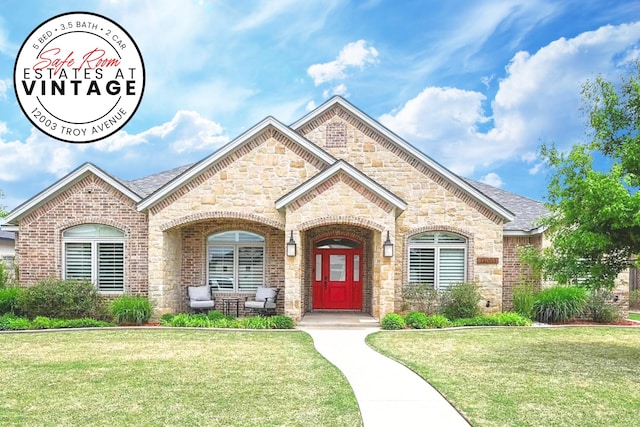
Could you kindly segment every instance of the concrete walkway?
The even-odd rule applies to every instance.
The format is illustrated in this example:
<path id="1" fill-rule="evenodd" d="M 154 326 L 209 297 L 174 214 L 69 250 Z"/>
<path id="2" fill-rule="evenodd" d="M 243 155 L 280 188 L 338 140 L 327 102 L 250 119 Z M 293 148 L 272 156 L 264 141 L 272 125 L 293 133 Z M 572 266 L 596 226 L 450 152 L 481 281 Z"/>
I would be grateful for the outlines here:
<path id="1" fill-rule="evenodd" d="M 372 350 L 365 342 L 365 337 L 380 328 L 355 325 L 340 326 L 312 325 L 302 323 L 298 328 L 312 335 L 316 349 L 327 359 L 343 372 L 353 389 L 361 411 L 364 427 L 413 426 L 441 426 L 446 427 L 469 426 L 468 422 L 432 387 L 414 372 L 400 364 Z"/>

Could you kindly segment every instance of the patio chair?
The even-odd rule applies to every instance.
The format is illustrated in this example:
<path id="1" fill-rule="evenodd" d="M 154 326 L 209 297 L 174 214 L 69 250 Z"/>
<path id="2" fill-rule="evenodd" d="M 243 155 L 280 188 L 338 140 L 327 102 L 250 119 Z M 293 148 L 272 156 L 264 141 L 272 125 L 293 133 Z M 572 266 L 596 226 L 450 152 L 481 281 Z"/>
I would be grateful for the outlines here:
<path id="1" fill-rule="evenodd" d="M 194 311 L 203 311 L 212 310 L 215 305 L 215 300 L 212 294 L 210 286 L 206 285 L 201 286 L 189 286 L 187 289 L 189 300 L 189 307 Z"/>
<path id="2" fill-rule="evenodd" d="M 253 300 L 245 300 L 245 310 L 256 312 L 263 315 L 271 315 L 276 314 L 276 309 L 277 299 L 280 289 L 281 288 L 258 287 Z"/>

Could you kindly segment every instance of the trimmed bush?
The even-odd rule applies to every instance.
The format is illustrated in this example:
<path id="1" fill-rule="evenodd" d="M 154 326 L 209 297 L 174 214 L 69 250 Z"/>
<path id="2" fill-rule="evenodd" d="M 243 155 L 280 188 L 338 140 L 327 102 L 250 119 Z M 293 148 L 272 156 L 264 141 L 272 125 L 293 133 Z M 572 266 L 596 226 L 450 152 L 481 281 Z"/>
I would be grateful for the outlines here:
<path id="1" fill-rule="evenodd" d="M 517 313 L 509 312 L 504 312 L 502 313 L 496 313 L 489 315 L 485 315 L 468 318 L 456 319 L 453 323 L 455 327 L 472 326 L 530 326 L 532 322 L 529 318 L 524 317 Z"/>
<path id="2" fill-rule="evenodd" d="M 555 286 L 544 290 L 538 294 L 534 303 L 534 307 L 535 319 L 541 322 L 548 323 L 566 322 L 582 314 L 586 308 L 589 297 L 585 289 L 578 287 Z"/>
<path id="3" fill-rule="evenodd" d="M 404 318 L 400 315 L 396 313 L 387 313 L 382 320 L 381 325 L 382 329 L 388 330 L 392 330 L 405 329 L 406 325 Z"/>
<path id="4" fill-rule="evenodd" d="M 17 287 L 7 287 L 5 288 L 0 288 L 0 315 L 7 313 L 12 313 L 17 314 L 18 308 L 18 302 L 20 295 L 22 289 Z"/>
<path id="5" fill-rule="evenodd" d="M 123 295 L 112 301 L 109 307 L 109 311 L 114 321 L 119 324 L 142 324 L 147 323 L 151 316 L 152 312 L 151 305 L 147 298 L 142 296 Z"/>
<path id="6" fill-rule="evenodd" d="M 17 303 L 17 309 L 28 318 L 32 319 L 39 316 L 44 316 L 54 318 L 76 319 L 81 318 L 102 318 L 104 314 L 102 300 L 95 287 L 90 282 L 70 280 L 46 279 L 33 286 L 23 288 L 19 295 Z"/>
<path id="7" fill-rule="evenodd" d="M 427 315 L 422 312 L 413 311 L 409 313 L 405 316 L 405 320 L 406 326 L 415 329 L 425 329 L 429 327 L 428 324 Z"/>
<path id="8" fill-rule="evenodd" d="M 536 297 L 536 291 L 534 285 L 530 283 L 523 283 L 516 285 L 513 289 L 513 297 L 514 311 L 524 317 L 530 319 L 534 319 L 534 304 Z"/>
<path id="9" fill-rule="evenodd" d="M 467 283 L 461 283 L 452 286 L 447 290 L 442 292 L 442 296 L 440 313 L 451 320 L 462 318 L 471 318 L 480 315 L 480 308 L 478 304 L 481 298 L 478 288 L 475 284 Z"/>
<path id="10" fill-rule="evenodd" d="M 443 328 L 451 326 L 451 322 L 445 316 L 439 315 L 435 315 L 427 316 L 426 320 L 427 322 L 427 327 L 430 328 Z"/>

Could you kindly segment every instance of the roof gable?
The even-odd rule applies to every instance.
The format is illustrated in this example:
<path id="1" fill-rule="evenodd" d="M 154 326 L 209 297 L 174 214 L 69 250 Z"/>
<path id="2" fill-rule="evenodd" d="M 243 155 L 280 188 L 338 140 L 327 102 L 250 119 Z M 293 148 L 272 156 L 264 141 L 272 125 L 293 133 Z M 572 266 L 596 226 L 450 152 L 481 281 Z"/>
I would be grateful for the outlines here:
<path id="1" fill-rule="evenodd" d="M 402 154 L 406 161 L 442 185 L 458 193 L 460 197 L 468 201 L 473 201 L 491 216 L 496 216 L 504 222 L 513 221 L 514 215 L 505 207 L 498 203 L 434 160 L 373 119 L 340 96 L 335 96 L 302 118 L 291 125 L 292 129 L 300 133 L 304 133 L 311 128 L 326 120 L 329 115 L 338 114 L 374 140 L 389 145 L 391 150 L 397 154 Z"/>
<path id="2" fill-rule="evenodd" d="M 371 179 L 343 160 L 338 160 L 332 166 L 319 173 L 276 201 L 275 205 L 277 209 L 281 209 L 289 205 L 310 192 L 334 176 L 340 173 L 344 173 L 350 178 L 396 209 L 397 216 L 405 210 L 408 205 L 403 200 Z"/>
<path id="3" fill-rule="evenodd" d="M 128 197 L 136 203 L 140 202 L 141 198 L 137 193 L 122 182 L 91 163 L 85 163 L 38 194 L 14 209 L 4 220 L 6 225 L 16 225 L 19 220 L 57 196 L 87 176 L 92 174 L 101 179 L 114 188 Z"/>
<path id="4" fill-rule="evenodd" d="M 293 131 L 288 127 L 272 117 L 267 117 L 247 131 L 203 160 L 193 165 L 177 176 L 168 182 L 155 192 L 142 201 L 138 206 L 138 210 L 141 211 L 152 207 L 159 203 L 180 188 L 203 173 L 209 168 L 224 160 L 228 156 L 237 151 L 262 133 L 270 128 L 280 133 L 299 147 L 327 165 L 333 164 L 336 160 L 334 157 L 319 147 Z"/>

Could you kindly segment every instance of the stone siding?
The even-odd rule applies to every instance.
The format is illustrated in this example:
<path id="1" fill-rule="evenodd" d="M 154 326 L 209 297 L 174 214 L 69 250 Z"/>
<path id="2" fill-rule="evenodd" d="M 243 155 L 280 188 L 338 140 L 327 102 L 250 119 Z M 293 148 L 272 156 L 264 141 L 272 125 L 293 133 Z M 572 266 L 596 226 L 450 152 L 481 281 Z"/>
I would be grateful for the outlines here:
<path id="1" fill-rule="evenodd" d="M 402 302 L 402 288 L 407 283 L 408 253 L 405 243 L 410 236 L 429 230 L 453 231 L 466 237 L 469 243 L 468 247 L 467 280 L 479 284 L 483 300 L 491 300 L 491 307 L 485 311 L 500 311 L 502 307 L 503 253 L 503 221 L 497 215 L 441 176 L 385 138 L 363 124 L 341 107 L 336 107 L 298 130 L 303 135 L 338 158 L 343 158 L 380 184 L 407 202 L 408 207 L 396 220 L 390 231 L 395 245 L 393 307 L 399 309 Z M 335 133 L 336 123 L 345 123 L 347 141 L 345 145 L 327 143 L 326 138 Z M 496 264 L 477 264 L 477 258 L 491 258 L 499 260 Z"/>
<path id="2" fill-rule="evenodd" d="M 149 220 L 150 252 L 149 275 L 150 296 L 156 304 L 158 312 L 177 311 L 183 307 L 185 285 L 202 280 L 202 267 L 197 267 L 198 262 L 203 266 L 206 258 L 184 258 L 184 239 L 194 239 L 188 234 L 195 228 L 232 227 L 239 223 L 248 227 L 260 227 L 267 240 L 267 247 L 271 249 L 268 267 L 272 272 L 269 280 L 275 285 L 284 284 L 284 270 L 290 261 L 284 255 L 285 242 L 285 214 L 275 209 L 275 201 L 319 172 L 325 164 L 273 129 L 266 129 L 236 151 L 212 165 L 199 176 L 176 191 L 164 201 L 151 208 Z M 283 288 L 278 298 L 282 303 L 295 298 L 289 294 L 296 291 Z M 162 252 L 180 261 L 170 266 L 164 264 Z M 287 314 L 300 318 L 293 306 L 282 308 Z M 167 235 L 179 232 L 183 235 L 178 241 L 167 240 Z M 193 273 L 183 273 L 187 268 L 185 262 L 197 266 Z M 278 263 L 282 270 L 279 275 L 275 273 Z"/>

